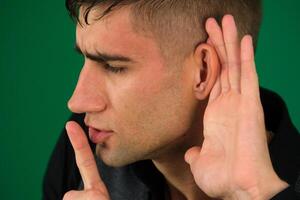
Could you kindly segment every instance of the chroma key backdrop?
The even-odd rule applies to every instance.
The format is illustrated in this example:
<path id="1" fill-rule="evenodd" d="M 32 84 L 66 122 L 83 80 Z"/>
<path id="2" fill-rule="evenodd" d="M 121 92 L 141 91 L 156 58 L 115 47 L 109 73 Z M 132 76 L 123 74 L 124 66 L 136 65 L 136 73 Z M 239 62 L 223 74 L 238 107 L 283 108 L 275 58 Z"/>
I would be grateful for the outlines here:
<path id="1" fill-rule="evenodd" d="M 41 187 L 43 176 L 49 157 L 57 139 L 66 121 L 70 115 L 66 105 L 74 87 L 83 61 L 73 50 L 75 39 L 75 27 L 68 15 L 64 5 L 64 0 L 41 1 L 33 0 L 19 1 L 1 0 L 0 13 L 0 113 L 0 131 L 1 137 L 0 144 L 1 160 L 0 165 L 1 189 L 1 199 L 17 200 L 26 199 L 41 199 Z M 300 129 L 300 82 L 300 11 L 300 0 L 264 0 L 264 17 L 257 51 L 256 60 L 261 85 L 277 92 L 286 102 L 293 121 L 297 128 Z"/>

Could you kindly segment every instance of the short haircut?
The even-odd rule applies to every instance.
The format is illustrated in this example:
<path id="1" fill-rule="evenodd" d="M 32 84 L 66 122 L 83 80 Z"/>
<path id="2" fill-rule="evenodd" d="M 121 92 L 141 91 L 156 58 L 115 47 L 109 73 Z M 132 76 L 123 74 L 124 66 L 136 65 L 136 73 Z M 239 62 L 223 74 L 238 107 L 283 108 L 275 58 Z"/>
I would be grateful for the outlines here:
<path id="1" fill-rule="evenodd" d="M 207 18 L 214 17 L 220 22 L 221 18 L 226 14 L 231 14 L 234 16 L 238 29 L 240 40 L 243 35 L 248 34 L 252 35 L 255 47 L 257 40 L 262 15 L 261 8 L 261 0 L 66 0 L 66 6 L 72 18 L 77 20 L 80 23 L 78 15 L 79 9 L 82 5 L 85 9 L 83 14 L 86 25 L 88 23 L 88 15 L 91 9 L 98 8 L 96 6 L 105 5 L 105 9 L 99 16 L 99 20 L 112 12 L 124 7 L 128 7 L 131 12 L 131 20 L 133 28 L 136 32 L 150 34 L 157 42 L 166 60 L 173 64 L 180 64 L 189 55 L 194 51 L 195 47 L 201 43 L 206 41 L 208 36 L 205 30 L 205 22 Z"/>

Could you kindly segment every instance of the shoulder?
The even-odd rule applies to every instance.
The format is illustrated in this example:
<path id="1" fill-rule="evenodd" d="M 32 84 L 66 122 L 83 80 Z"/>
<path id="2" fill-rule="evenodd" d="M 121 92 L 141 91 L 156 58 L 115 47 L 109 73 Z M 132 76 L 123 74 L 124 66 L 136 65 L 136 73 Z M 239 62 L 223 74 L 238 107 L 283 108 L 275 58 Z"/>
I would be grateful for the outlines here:
<path id="1" fill-rule="evenodd" d="M 287 110 L 286 105 L 282 98 L 276 93 L 270 90 L 261 87 L 260 90 L 260 94 L 261 102 L 263 107 L 265 118 L 266 128 L 269 130 L 275 131 L 278 129 L 278 125 L 282 119 L 282 118 L 287 117 L 286 114 Z"/>

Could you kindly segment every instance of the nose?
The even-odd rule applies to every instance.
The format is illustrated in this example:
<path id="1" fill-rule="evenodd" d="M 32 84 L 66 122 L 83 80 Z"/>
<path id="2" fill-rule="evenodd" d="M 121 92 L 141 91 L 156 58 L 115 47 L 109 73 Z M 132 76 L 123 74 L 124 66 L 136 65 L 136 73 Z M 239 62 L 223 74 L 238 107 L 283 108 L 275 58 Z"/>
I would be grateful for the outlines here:
<path id="1" fill-rule="evenodd" d="M 68 102 L 68 107 L 72 112 L 76 113 L 99 112 L 105 110 L 106 106 L 103 89 L 104 82 L 102 79 L 100 74 L 91 67 L 84 65 L 80 73 L 77 84 L 73 93 L 71 97 Z"/>

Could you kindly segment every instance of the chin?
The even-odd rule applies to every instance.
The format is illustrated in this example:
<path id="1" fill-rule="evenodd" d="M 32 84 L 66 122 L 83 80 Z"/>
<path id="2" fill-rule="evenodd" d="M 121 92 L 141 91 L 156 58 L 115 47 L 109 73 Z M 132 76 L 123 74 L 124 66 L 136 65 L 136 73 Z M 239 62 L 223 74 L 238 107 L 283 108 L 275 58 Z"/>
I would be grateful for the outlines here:
<path id="1" fill-rule="evenodd" d="M 124 152 L 125 151 L 115 151 L 112 149 L 102 145 L 97 145 L 96 148 L 96 156 L 101 160 L 107 165 L 113 167 L 121 167 L 135 162 L 139 160 L 140 159 L 136 159 L 132 158 L 135 156 L 129 156 L 129 154 Z M 121 152 L 123 153 L 120 153 Z"/>

